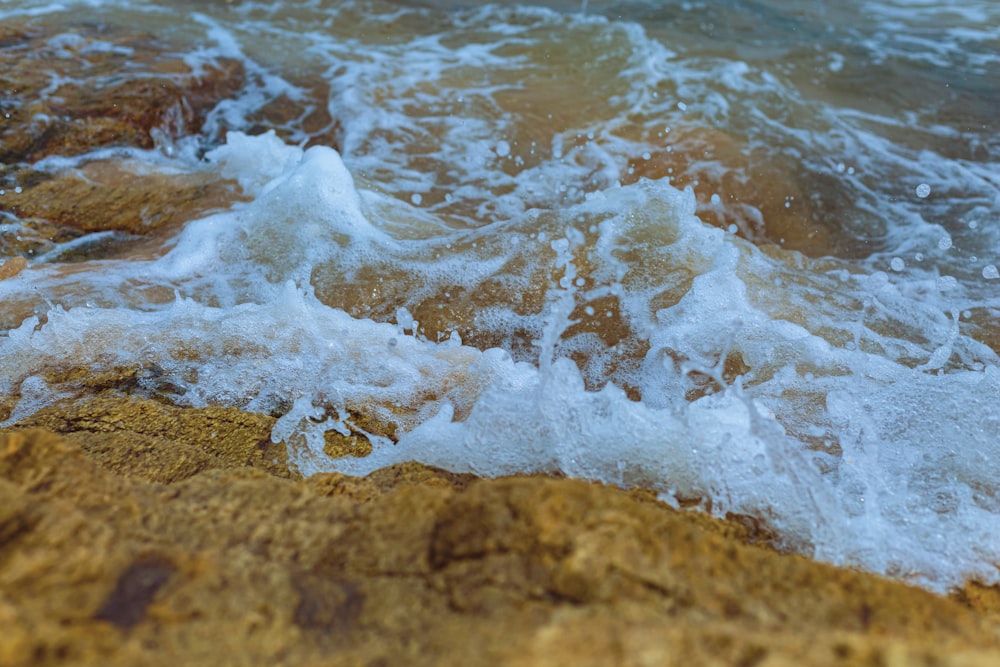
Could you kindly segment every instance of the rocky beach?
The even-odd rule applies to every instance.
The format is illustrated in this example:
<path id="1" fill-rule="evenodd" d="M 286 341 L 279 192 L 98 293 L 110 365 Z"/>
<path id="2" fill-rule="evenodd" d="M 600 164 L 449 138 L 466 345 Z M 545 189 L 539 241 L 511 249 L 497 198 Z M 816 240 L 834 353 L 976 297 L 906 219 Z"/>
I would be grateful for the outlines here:
<path id="1" fill-rule="evenodd" d="M 265 405 L 236 385 L 219 400 L 192 398 L 212 371 L 204 358 L 268 357 L 246 340 L 220 342 L 212 353 L 179 333 L 166 353 L 122 359 L 100 349 L 85 358 L 30 343 L 39 360 L 0 395 L 0 665 L 726 665 L 963 666 L 1000 664 L 1000 587 L 978 576 L 933 592 L 924 573 L 885 566 L 891 577 L 808 557 L 778 512 L 725 509 L 726 494 L 708 482 L 667 494 L 642 471 L 616 485 L 576 478 L 552 467 L 514 474 L 452 472 L 427 463 L 396 462 L 359 476 L 308 467 L 316 460 L 361 461 L 438 416 L 377 392 L 390 381 L 373 379 L 372 401 L 315 396 L 297 431 L 283 425 L 299 406 L 294 396 Z M 234 156 L 219 169 L 200 171 L 170 167 L 186 138 L 199 136 L 201 157 L 223 144 L 226 131 L 265 134 L 299 146 L 344 150 L 351 136 L 325 103 L 332 82 L 289 70 L 296 95 L 261 85 L 262 74 L 237 58 L 215 57 L 207 68 L 150 30 L 40 12 L 36 18 L 5 18 L 0 26 L 0 281 L 19 285 L 0 310 L 4 340 L 21 341 L 75 310 L 106 310 L 116 289 L 147 313 L 181 298 L 182 280 L 94 287 L 87 277 L 117 263 L 155 261 L 175 249 L 185 224 L 229 211 L 276 194 L 238 172 Z M 715 181 L 758 215 L 744 218 L 701 192 L 690 206 L 712 227 L 778 261 L 787 282 L 809 286 L 800 303 L 822 303 L 826 283 L 791 275 L 796 268 L 858 274 L 844 259 L 859 252 L 846 233 L 823 222 L 824 209 L 785 160 L 751 161 L 729 135 L 689 126 L 678 150 L 631 157 L 619 187 L 637 187 L 675 172 L 694 173 L 709 149 L 735 169 L 770 169 L 767 179 L 729 183 L 731 172 Z M 410 282 L 390 282 L 395 260 L 389 253 L 350 283 L 327 264 L 307 271 L 321 299 L 357 318 L 392 319 L 411 338 L 460 341 L 434 354 L 448 360 L 498 345 L 516 354 L 550 335 L 551 320 L 508 330 L 476 330 L 478 319 L 513 288 L 519 316 L 559 302 L 542 289 L 486 277 L 442 309 L 426 290 L 409 299 Z M 579 380 L 580 391 L 626 403 L 649 399 L 649 386 L 624 380 L 654 344 L 629 330 L 624 293 L 592 291 L 591 300 L 566 307 L 567 331 L 610 346 L 598 365 L 583 344 L 561 351 L 585 371 L 604 366 Z M 960 337 L 957 314 L 945 360 L 989 367 L 996 344 L 995 312 L 970 300 Z M 701 367 L 682 399 L 694 402 L 750 376 L 755 357 L 723 350 L 714 368 Z M 824 456 L 865 458 L 845 439 L 802 426 L 798 414 L 778 414 L 783 426 Z M 568 233 L 554 279 L 593 287 L 601 270 L 597 259 L 574 250 Z M 419 398 L 450 397 L 456 420 L 479 416 L 457 370 Z M 691 268 L 653 300 L 666 309 L 696 282 Z M 594 451 L 614 451 L 616 433 L 632 436 L 628 423 L 587 436 Z M 937 344 L 916 334 L 901 363 L 919 367 Z M 996 490 L 971 480 L 976 506 L 992 511 Z M 659 254 L 630 285 L 674 268 Z M 814 391 L 788 399 L 807 416 L 819 410 Z M 287 276 L 274 257 L 257 268 L 277 285 Z M 958 500 L 933 487 L 935 520 Z M 208 308 L 239 310 L 222 291 L 203 298 Z M 253 98 L 252 112 L 225 115 L 226 103 Z M 748 418 L 752 425 L 775 416 L 755 407 Z M 438 197 L 434 192 L 402 199 L 418 205 Z M 635 240 L 640 250 L 663 240 L 654 235 Z M 370 211 L 391 211 L 394 204 L 366 201 Z M 886 332 L 899 322 L 888 316 L 873 328 Z M 83 332 L 80 349 L 102 346 Z M 460 237 L 471 254 L 481 237 Z M 943 360 L 930 371 L 955 371 Z M 990 435 L 993 420 L 974 427 Z M 392 337 L 384 350 L 403 350 Z M 308 424 L 335 424 L 317 433 Z"/>
<path id="2" fill-rule="evenodd" d="M 414 464 L 398 464 L 361 478 L 325 473 L 303 480 L 286 466 L 284 452 L 270 443 L 270 419 L 229 409 L 185 409 L 106 393 L 43 411 L 0 437 L 0 665 L 262 664 L 273 665 L 507 664 L 512 665 L 993 665 L 1000 657 L 1000 593 L 972 584 L 946 598 L 862 572 L 832 567 L 772 549 L 767 532 L 748 516 L 721 520 L 666 506 L 648 492 L 535 475 L 482 479 Z"/>

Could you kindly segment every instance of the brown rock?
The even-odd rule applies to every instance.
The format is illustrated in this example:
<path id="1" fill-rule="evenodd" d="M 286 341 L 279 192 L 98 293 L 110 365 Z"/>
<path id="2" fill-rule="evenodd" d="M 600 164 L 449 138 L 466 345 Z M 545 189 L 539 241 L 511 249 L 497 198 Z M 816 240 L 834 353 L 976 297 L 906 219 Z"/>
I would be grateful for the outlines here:
<path id="1" fill-rule="evenodd" d="M 154 147 L 154 129 L 167 141 L 181 134 L 198 132 L 208 111 L 222 99 L 234 95 L 244 84 L 245 74 L 239 61 L 222 59 L 197 74 L 176 54 L 171 54 L 152 35 L 128 32 L 100 23 L 55 26 L 12 21 L 0 28 L 0 87 L 7 91 L 2 110 L 5 114 L 0 125 L 0 163 L 32 162 L 50 154 L 76 155 L 98 146 L 119 146 Z M 87 45 L 99 40 L 124 49 L 86 49 Z M 54 76 L 66 82 L 49 91 Z M 62 44 L 55 47 L 52 39 L 60 36 Z"/>
<path id="2" fill-rule="evenodd" d="M 12 257 L 3 261 L 0 265 L 0 280 L 10 278 L 15 276 L 27 266 L 27 260 L 23 257 Z"/>
<path id="3" fill-rule="evenodd" d="M 84 232 L 114 230 L 136 235 L 146 235 L 158 230 L 169 229 L 212 210 L 227 207 L 243 196 L 237 184 L 206 174 L 139 173 L 128 169 L 128 164 L 117 160 L 91 162 L 82 167 L 42 181 L 0 201 L 0 210 L 6 210 L 37 225 L 39 221 Z"/>
<path id="4" fill-rule="evenodd" d="M 234 408 L 212 407 L 197 409 L 183 409 L 160 402 L 105 393 L 94 398 L 72 401 L 43 409 L 18 425 L 23 428 L 41 427 L 66 435 L 67 440 L 79 444 L 89 457 L 117 475 L 167 483 L 183 480 L 205 470 L 219 468 L 258 467 L 277 477 L 298 477 L 288 468 L 288 457 L 284 447 L 271 442 L 270 434 L 275 418 L 242 412 Z"/>
<path id="5" fill-rule="evenodd" d="M 1000 625 L 965 605 L 897 583 L 745 544 L 745 527 L 671 509 L 645 495 L 581 481 L 531 477 L 483 480 L 411 464 L 395 466 L 362 479 L 322 474 L 305 481 L 283 480 L 251 468 L 208 469 L 168 485 L 123 477 L 95 464 L 70 438 L 40 429 L 0 436 L 0 665 L 168 664 L 507 664 L 988 665 L 1000 659 Z M 91 430 L 107 429 L 116 419 L 99 417 L 106 405 L 94 404 Z M 153 468 L 165 450 L 139 448 L 135 454 Z"/>
<path id="6" fill-rule="evenodd" d="M 209 111 L 222 99 L 235 95 L 245 84 L 245 74 L 239 61 L 221 59 L 197 73 L 152 36 L 97 24 L 53 26 L 40 23 L 8 22 L 0 30 L 0 88 L 6 92 L 0 108 L 0 215 L 7 213 L 16 223 L 0 236 L 0 255 L 36 256 L 84 233 L 110 230 L 143 236 L 228 205 L 242 196 L 235 184 L 199 174 L 140 173 L 118 160 L 93 162 L 73 171 L 55 175 L 28 170 L 25 166 L 49 155 L 75 156 L 98 147 L 122 146 L 150 149 L 159 144 L 166 151 L 179 136 L 199 132 Z M 61 262 L 115 255 L 124 239 L 115 237 L 60 256 Z M 87 49 L 95 41 L 110 43 L 119 48 Z M 53 79 L 66 82 L 51 90 Z"/>

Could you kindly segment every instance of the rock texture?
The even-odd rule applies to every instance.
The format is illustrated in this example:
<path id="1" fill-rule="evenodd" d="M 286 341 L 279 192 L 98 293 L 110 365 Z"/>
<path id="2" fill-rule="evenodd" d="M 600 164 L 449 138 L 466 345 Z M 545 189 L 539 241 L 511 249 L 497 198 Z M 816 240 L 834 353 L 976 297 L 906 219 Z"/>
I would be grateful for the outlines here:
<path id="1" fill-rule="evenodd" d="M 183 134 L 199 131 L 207 114 L 220 100 L 235 94 L 244 86 L 246 75 L 239 60 L 221 60 L 198 74 L 177 54 L 170 54 L 164 44 L 148 33 L 126 31 L 106 24 L 81 21 L 74 25 L 18 22 L 10 19 L 0 29 L 0 86 L 7 92 L 0 108 L 0 163 L 30 163 L 49 155 L 75 156 L 96 147 L 115 146 L 154 147 L 158 141 L 163 145 Z"/>
<path id="2" fill-rule="evenodd" d="M 210 111 L 223 99 L 237 95 L 248 83 L 241 62 L 223 59 L 197 72 L 151 35 L 85 22 L 71 26 L 9 21 L 0 27 L 0 88 L 6 92 L 0 103 L 0 223 L 0 256 L 36 257 L 91 231 L 118 233 L 59 253 L 60 262 L 113 256 L 127 246 L 134 252 L 135 238 L 173 227 L 216 208 L 226 207 L 242 196 L 237 185 L 208 174 L 183 174 L 134 171 L 120 156 L 87 162 L 78 169 L 39 170 L 30 165 L 50 155 L 77 156 L 98 148 L 156 148 L 171 153 L 178 138 L 200 132 Z M 18 263 L 0 268 L 0 280 L 17 273 Z"/>
<path id="3" fill-rule="evenodd" d="M 995 665 L 1000 661 L 1000 628 L 993 591 L 971 587 L 958 599 L 948 599 L 869 575 L 826 566 L 750 543 L 757 537 L 747 526 L 671 509 L 646 494 L 576 480 L 530 477 L 484 480 L 411 464 L 384 469 L 362 479 L 330 474 L 300 480 L 262 438 L 269 419 L 225 410 L 182 410 L 145 401 L 107 397 L 50 408 L 32 421 L 48 428 L 10 429 L 0 435 L 0 657 L 1 665 L 267 664 L 274 665 L 506 664 L 511 665 Z"/>

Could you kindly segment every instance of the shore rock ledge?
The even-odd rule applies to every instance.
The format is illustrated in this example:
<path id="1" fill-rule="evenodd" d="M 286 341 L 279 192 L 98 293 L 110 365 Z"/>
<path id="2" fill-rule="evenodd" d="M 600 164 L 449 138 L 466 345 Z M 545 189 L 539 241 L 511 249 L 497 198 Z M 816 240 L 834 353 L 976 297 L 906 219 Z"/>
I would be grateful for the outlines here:
<path id="1" fill-rule="evenodd" d="M 64 433 L 38 428 L 0 432 L 0 665 L 420 665 L 1000 665 L 1000 627 L 987 602 L 970 593 L 952 600 L 866 574 L 831 567 L 755 545 L 747 527 L 669 508 L 650 495 L 577 480 L 527 477 L 486 480 L 406 463 L 358 479 L 329 473 L 302 480 L 270 456 L 243 457 L 243 465 L 234 465 L 233 448 L 213 454 L 185 424 L 225 421 L 225 416 L 188 413 L 168 416 L 175 425 L 167 436 L 110 428 Z M 164 456 L 169 438 L 198 465 L 179 475 L 177 456 Z M 82 427 L 82 422 L 50 420 L 53 428 Z M 254 424 L 245 420 L 238 425 L 252 444 Z"/>

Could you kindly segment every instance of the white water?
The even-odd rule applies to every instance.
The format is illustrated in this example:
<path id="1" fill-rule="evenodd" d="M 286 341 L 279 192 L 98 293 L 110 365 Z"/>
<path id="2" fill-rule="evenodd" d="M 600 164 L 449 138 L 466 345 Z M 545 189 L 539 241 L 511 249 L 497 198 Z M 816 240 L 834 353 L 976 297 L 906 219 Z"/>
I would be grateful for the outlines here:
<path id="1" fill-rule="evenodd" d="M 709 29 L 710 6 L 631 6 L 634 22 L 617 21 L 608 3 L 590 2 L 587 17 L 513 5 L 441 12 L 372 1 L 290 11 L 246 4 L 177 26 L 155 8 L 103 4 L 106 14 L 193 44 L 191 63 L 238 55 L 256 74 L 240 99 L 219 104 L 201 137 L 173 137 L 168 151 L 127 151 L 147 167 L 237 179 L 253 201 L 187 224 L 156 259 L 120 258 L 65 265 L 38 261 L 16 278 L 0 282 L 0 297 L 11 312 L 36 311 L 0 338 L 0 392 L 21 396 L 8 424 L 75 392 L 73 387 L 47 385 L 44 372 L 68 364 L 96 369 L 138 366 L 141 390 L 187 405 L 223 404 L 281 415 L 272 437 L 288 443 L 302 471 L 341 470 L 359 474 L 407 459 L 487 475 L 543 470 L 656 489 L 666 501 L 698 499 L 713 513 L 746 513 L 767 522 L 791 549 L 944 590 L 972 577 L 995 584 L 1000 560 L 1000 360 L 997 356 L 998 250 L 998 139 L 988 112 L 999 93 L 982 83 L 995 68 L 1000 11 L 989 3 L 862 2 L 870 28 L 803 2 L 797 11 L 733 2 Z M 231 133 L 268 95 L 306 93 L 290 80 L 292 70 L 331 82 L 326 105 L 342 125 L 341 154 L 327 147 L 299 148 L 309 138 L 293 124 L 277 136 Z M 397 424 L 398 443 L 374 433 L 369 457 L 331 460 L 322 453 L 325 431 L 351 432 L 355 413 Z M 828 240 L 826 253 L 801 243 L 818 260 L 768 242 L 781 209 L 789 209 L 788 230 L 814 229 Z M 910 91 L 899 72 L 924 77 L 911 85 L 965 86 L 958 102 Z M 862 96 L 835 78 L 853 68 L 856 82 L 876 77 L 891 94 Z M 750 20 L 760 36 L 723 49 L 731 33 Z M 755 185 L 759 203 L 733 196 L 745 181 Z M 51 159 L 35 167 L 57 171 L 80 161 Z M 5 16 L 32 11 L 26 0 L 3 10 Z M 695 157 L 671 163 L 673 152 Z"/>

